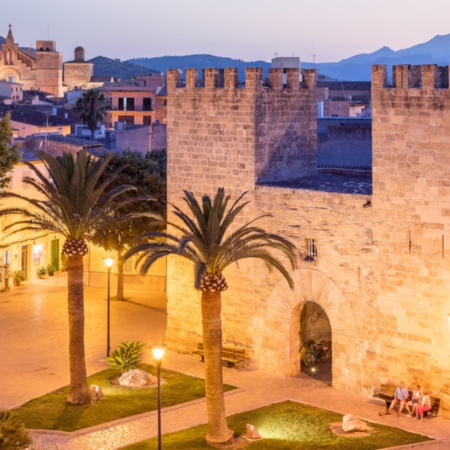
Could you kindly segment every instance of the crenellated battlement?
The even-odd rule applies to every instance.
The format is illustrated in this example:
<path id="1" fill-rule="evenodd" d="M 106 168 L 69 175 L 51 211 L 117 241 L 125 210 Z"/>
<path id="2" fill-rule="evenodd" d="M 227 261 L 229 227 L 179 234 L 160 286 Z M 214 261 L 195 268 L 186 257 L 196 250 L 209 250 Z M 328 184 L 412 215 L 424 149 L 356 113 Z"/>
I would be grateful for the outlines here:
<path id="1" fill-rule="evenodd" d="M 449 89 L 449 66 L 440 66 L 433 64 L 425 65 L 398 65 L 392 67 L 392 82 L 388 83 L 388 75 L 386 65 L 372 65 L 372 89 L 386 89 L 390 88 L 399 89 Z"/>
<path id="2" fill-rule="evenodd" d="M 283 72 L 281 68 L 275 68 L 269 69 L 268 86 L 263 81 L 263 69 L 250 67 L 245 69 L 245 80 L 242 84 L 239 81 L 237 68 L 227 68 L 223 69 L 211 68 L 202 69 L 202 84 L 199 83 L 199 74 L 197 69 L 189 68 L 185 70 L 185 79 L 181 79 L 181 72 L 178 70 L 169 70 L 167 74 L 167 85 L 169 93 L 177 88 L 184 88 L 190 90 L 198 88 L 202 88 L 206 90 L 215 89 L 249 89 L 255 91 L 266 89 L 289 89 L 293 90 L 312 89 L 316 88 L 316 71 L 311 69 L 302 71 L 302 79 L 300 76 L 300 70 L 297 68 L 286 69 L 286 84 L 283 84 L 282 79 Z"/>

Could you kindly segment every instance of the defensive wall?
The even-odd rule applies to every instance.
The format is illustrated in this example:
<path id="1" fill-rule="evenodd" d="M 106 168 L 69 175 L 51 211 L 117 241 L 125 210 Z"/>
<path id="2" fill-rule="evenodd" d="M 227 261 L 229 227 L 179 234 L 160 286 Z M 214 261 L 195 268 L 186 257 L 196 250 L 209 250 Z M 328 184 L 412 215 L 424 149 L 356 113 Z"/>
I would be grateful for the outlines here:
<path id="1" fill-rule="evenodd" d="M 290 376 L 300 371 L 301 312 L 307 303 L 317 304 L 329 318 L 332 338 L 332 383 L 337 388 L 369 395 L 383 383 L 404 381 L 410 385 L 419 383 L 441 398 L 441 415 L 450 417 L 450 360 L 449 241 L 450 211 L 450 121 L 448 71 L 432 66 L 423 66 L 419 69 L 400 65 L 394 69 L 393 84 L 388 86 L 385 66 L 374 66 L 372 86 L 373 120 L 373 195 L 290 187 L 274 187 L 277 181 L 315 175 L 317 166 L 315 71 L 303 71 L 303 83 L 299 83 L 298 71 L 288 72 L 288 85 L 281 84 L 281 72 L 271 71 L 268 85 L 263 85 L 260 69 L 247 69 L 244 86 L 238 83 L 236 69 L 226 69 L 221 83 L 218 70 L 206 69 L 204 86 L 199 87 L 197 71 L 186 69 L 186 83 L 182 86 L 178 70 L 168 72 L 168 201 L 182 206 L 183 189 L 212 196 L 220 186 L 234 198 L 245 191 L 250 202 L 242 222 L 263 214 L 272 214 L 259 224 L 294 241 L 298 250 L 298 267 L 291 272 L 296 285 L 292 291 L 278 273 L 268 273 L 263 263 L 249 259 L 224 272 L 230 288 L 222 294 L 223 339 L 225 343 L 244 346 L 250 358 L 249 366 Z M 193 351 L 201 338 L 200 292 L 193 290 L 193 269 L 190 263 L 169 256 L 167 269 L 168 317 L 167 341 L 170 346 L 181 351 Z M 315 240 L 318 255 L 310 260 L 306 243 L 307 238 Z"/>

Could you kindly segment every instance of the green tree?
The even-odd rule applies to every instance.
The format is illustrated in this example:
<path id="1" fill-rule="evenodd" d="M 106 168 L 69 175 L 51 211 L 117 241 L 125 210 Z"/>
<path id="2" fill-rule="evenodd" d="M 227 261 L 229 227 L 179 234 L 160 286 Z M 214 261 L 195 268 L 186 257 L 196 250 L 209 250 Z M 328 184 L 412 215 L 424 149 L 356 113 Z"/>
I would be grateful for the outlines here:
<path id="1" fill-rule="evenodd" d="M 122 153 L 113 153 L 111 158 L 100 180 L 107 180 L 117 169 L 122 169 L 118 177 L 110 184 L 108 189 L 113 189 L 122 184 L 132 184 L 136 186 L 136 191 L 127 193 L 131 197 L 151 198 L 156 201 L 146 202 L 134 202 L 121 209 L 112 209 L 112 214 L 104 218 L 99 224 L 92 237 L 93 243 L 110 251 L 116 251 L 117 259 L 117 300 L 124 300 L 123 270 L 124 262 L 123 255 L 125 251 L 139 235 L 148 230 L 151 222 L 156 219 L 161 220 L 166 212 L 166 180 L 164 151 L 160 151 L 152 155 L 151 153 L 145 156 L 138 152 L 127 150 Z M 122 220 L 117 220 L 127 216 L 130 220 L 126 223 Z"/>
<path id="2" fill-rule="evenodd" d="M 37 153 L 46 168 L 41 171 L 35 164 L 25 163 L 33 173 L 33 177 L 24 177 L 23 182 L 37 190 L 37 198 L 28 197 L 9 191 L 0 191 L 0 198 L 10 198 L 18 200 L 17 206 L 0 209 L 0 217 L 7 215 L 15 218 L 4 230 L 9 230 L 8 235 L 25 231 L 36 233 L 43 236 L 52 233 L 59 233 L 66 238 L 62 251 L 68 258 L 68 297 L 70 387 L 67 402 L 74 404 L 87 404 L 90 400 L 90 394 L 87 386 L 86 375 L 84 333 L 84 306 L 83 257 L 89 251 L 86 242 L 104 216 L 110 214 L 111 207 L 120 208 L 135 200 L 125 199 L 121 203 L 116 200 L 128 191 L 135 189 L 133 186 L 123 185 L 107 192 L 109 186 L 119 174 L 114 172 L 109 179 L 100 183 L 100 178 L 110 159 L 95 160 L 83 149 L 77 153 L 76 158 L 71 154 L 54 157 L 41 151 Z"/>
<path id="3" fill-rule="evenodd" d="M 76 102 L 74 111 L 80 118 L 85 125 L 87 125 L 91 132 L 92 136 L 92 140 L 94 140 L 94 133 L 98 123 L 103 122 L 109 108 L 109 105 L 107 99 L 102 92 L 94 89 L 90 89 L 84 93 Z"/>
<path id="4" fill-rule="evenodd" d="M 17 144 L 11 145 L 12 128 L 10 118 L 10 113 L 8 112 L 0 121 L 0 188 L 7 187 L 11 179 L 11 177 L 6 176 L 20 160 L 21 154 L 19 150 L 19 146 Z"/>
<path id="5" fill-rule="evenodd" d="M 236 218 L 249 202 L 240 202 L 245 194 L 241 195 L 228 209 L 230 199 L 221 187 L 213 200 L 205 194 L 200 204 L 192 192 L 184 191 L 184 200 L 189 210 L 189 215 L 173 204 L 174 215 L 179 219 L 178 223 L 166 222 L 177 231 L 176 235 L 165 232 L 150 231 L 141 236 L 143 240 L 139 242 L 127 252 L 126 257 L 137 254 L 143 274 L 158 259 L 171 254 L 183 257 L 191 261 L 195 268 L 195 287 L 202 291 L 201 300 L 203 340 L 205 358 L 205 374 L 206 402 L 208 418 L 208 434 L 205 439 L 211 444 L 228 442 L 234 433 L 228 429 L 225 412 L 221 358 L 222 340 L 221 309 L 221 292 L 228 288 L 223 272 L 228 266 L 245 258 L 257 258 L 263 260 L 269 269 L 276 268 L 293 288 L 293 281 L 283 262 L 272 254 L 273 250 L 285 256 L 293 268 L 295 264 L 295 246 L 283 237 L 270 233 L 255 225 L 256 220 L 267 216 L 259 216 L 230 232 L 230 228 Z"/>

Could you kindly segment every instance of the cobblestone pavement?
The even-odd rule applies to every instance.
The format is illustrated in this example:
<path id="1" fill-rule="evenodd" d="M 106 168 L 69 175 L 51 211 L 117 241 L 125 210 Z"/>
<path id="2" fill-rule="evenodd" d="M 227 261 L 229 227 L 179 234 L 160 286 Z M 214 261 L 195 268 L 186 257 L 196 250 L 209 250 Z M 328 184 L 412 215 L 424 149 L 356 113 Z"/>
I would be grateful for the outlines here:
<path id="1" fill-rule="evenodd" d="M 48 283 L 48 285 L 33 283 L 23 287 L 21 294 L 11 295 L 0 294 L 0 358 L 8 376 L 0 385 L 0 407 L 12 407 L 67 383 L 67 356 L 63 345 L 66 341 L 64 287 Z M 290 399 L 345 414 L 352 413 L 364 419 L 400 428 L 432 437 L 438 440 L 430 443 L 403 446 L 402 449 L 421 447 L 428 449 L 441 450 L 450 448 L 450 421 L 439 417 L 420 422 L 403 417 L 389 416 L 378 417 L 381 404 L 370 398 L 350 393 L 341 392 L 322 382 L 303 376 L 287 378 L 260 372 L 224 368 L 224 381 L 239 388 L 226 394 L 226 410 L 229 415 Z M 157 412 L 152 412 L 72 433 L 32 430 L 36 450 L 113 450 L 157 435 Z M 130 294 L 131 302 L 114 302 L 112 312 L 113 345 L 125 339 L 140 339 L 150 343 L 160 341 L 165 328 L 164 298 L 160 295 L 150 296 L 138 292 Z M 86 342 L 89 373 L 105 368 L 104 357 L 104 332 L 106 327 L 100 324 L 104 319 L 105 303 L 102 290 L 86 288 L 87 337 Z M 162 409 L 162 432 L 166 433 L 206 423 L 206 411 L 204 399 Z M 168 351 L 164 359 L 163 367 L 203 378 L 203 365 L 197 358 Z M 132 331 L 119 324 L 134 319 Z M 40 350 L 50 346 L 49 354 Z M 41 331 L 43 322 L 46 329 Z"/>

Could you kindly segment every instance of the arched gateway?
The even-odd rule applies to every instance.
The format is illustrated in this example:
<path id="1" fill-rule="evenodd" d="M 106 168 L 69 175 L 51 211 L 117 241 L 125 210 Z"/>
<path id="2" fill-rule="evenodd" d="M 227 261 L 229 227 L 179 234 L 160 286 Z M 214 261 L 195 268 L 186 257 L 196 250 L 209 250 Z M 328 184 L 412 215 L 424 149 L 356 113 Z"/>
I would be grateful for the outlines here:
<path id="1" fill-rule="evenodd" d="M 294 290 L 290 289 L 285 280 L 280 281 L 266 299 L 267 308 L 258 310 L 265 316 L 254 315 L 254 350 L 255 358 L 259 363 L 259 367 L 289 376 L 297 375 L 300 370 L 300 313 L 308 301 L 319 305 L 329 319 L 332 337 L 333 358 L 332 362 L 333 380 L 333 386 L 345 388 L 354 391 L 358 391 L 360 387 L 360 372 L 361 362 L 358 356 L 358 329 L 351 303 L 344 295 L 335 282 L 317 270 L 307 269 L 299 269 L 292 275 L 295 283 Z"/>

